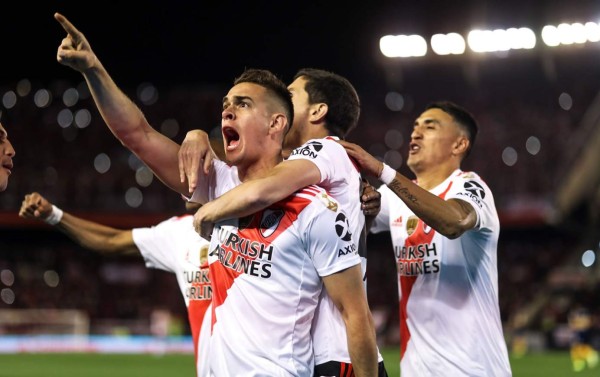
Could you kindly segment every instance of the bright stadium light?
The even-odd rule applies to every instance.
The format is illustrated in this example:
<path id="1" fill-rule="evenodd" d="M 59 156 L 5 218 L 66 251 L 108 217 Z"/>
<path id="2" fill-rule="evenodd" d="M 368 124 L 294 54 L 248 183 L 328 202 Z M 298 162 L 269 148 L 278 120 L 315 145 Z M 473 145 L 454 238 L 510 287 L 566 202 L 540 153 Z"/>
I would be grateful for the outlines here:
<path id="1" fill-rule="evenodd" d="M 557 28 L 559 35 L 560 43 L 564 45 L 569 45 L 575 43 L 575 36 L 572 29 L 570 24 L 562 23 L 560 24 L 559 24 Z"/>
<path id="2" fill-rule="evenodd" d="M 471 50 L 475 52 L 487 52 L 486 42 L 489 38 L 490 31 L 472 30 L 467 37 L 467 42 Z"/>
<path id="3" fill-rule="evenodd" d="M 505 51 L 517 49 L 532 49 L 536 44 L 536 39 L 535 34 L 530 28 L 521 28 L 497 29 L 492 31 L 488 30 L 472 30 L 468 35 L 468 44 L 472 51 L 477 52 L 492 52 Z"/>
<path id="4" fill-rule="evenodd" d="M 510 28 L 506 30 L 506 37 L 511 49 L 531 49 L 535 47 L 537 41 L 535 34 L 532 30 L 528 28 L 523 27 L 521 28 Z"/>
<path id="5" fill-rule="evenodd" d="M 545 26 L 542 30 L 542 38 L 547 46 L 554 47 L 560 45 L 583 44 L 587 42 L 596 42 L 600 41 L 600 25 L 593 22 L 587 22 L 585 25 L 581 23 L 574 23 L 572 24 L 562 23 L 557 26 L 549 25 Z"/>
<path id="6" fill-rule="evenodd" d="M 459 33 L 451 33 L 447 34 L 436 34 L 432 36 L 430 41 L 431 47 L 434 52 L 439 55 L 443 55 L 456 54 L 454 55 L 464 54 L 466 45 L 464 39 Z"/>
<path id="7" fill-rule="evenodd" d="M 474 53 L 482 53 L 499 52 L 522 49 L 534 49 L 537 44 L 537 33 L 527 27 L 516 28 L 485 30 L 474 29 L 467 34 L 466 41 L 462 35 L 453 32 L 445 34 L 434 34 L 429 41 L 431 48 L 436 55 L 457 55 L 464 54 L 467 45 Z M 547 25 L 543 27 L 540 34 L 543 41 L 547 46 L 552 47 L 561 45 L 582 44 L 589 42 L 600 42 L 600 24 L 593 22 L 568 24 L 564 23 L 557 25 Z M 380 38 L 380 51 L 387 57 L 414 57 L 425 56 L 427 52 L 427 43 L 424 38 L 418 35 L 388 35 Z"/>
<path id="8" fill-rule="evenodd" d="M 418 35 L 388 35 L 380 38 L 380 49 L 383 55 L 387 57 L 415 57 L 424 56 L 427 51 L 427 44 L 424 38 Z"/>
<path id="9" fill-rule="evenodd" d="M 558 30 L 555 26 L 551 25 L 547 25 L 543 27 L 542 32 L 542 39 L 547 46 L 552 47 L 558 46 L 560 43 L 560 39 Z"/>
<path id="10" fill-rule="evenodd" d="M 586 37 L 589 42 L 596 42 L 600 41 L 600 25 L 594 22 L 586 22 L 585 27 Z"/>

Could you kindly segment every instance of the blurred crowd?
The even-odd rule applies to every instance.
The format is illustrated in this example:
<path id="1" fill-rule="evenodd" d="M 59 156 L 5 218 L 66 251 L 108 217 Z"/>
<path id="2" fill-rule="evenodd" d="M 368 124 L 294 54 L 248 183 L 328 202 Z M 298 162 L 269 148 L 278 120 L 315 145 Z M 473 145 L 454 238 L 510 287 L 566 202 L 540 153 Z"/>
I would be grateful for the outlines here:
<path id="1" fill-rule="evenodd" d="M 599 90 L 595 82 L 584 75 L 575 81 L 576 73 L 565 69 L 551 79 L 537 71 L 533 74 L 516 70 L 507 76 L 498 69 L 480 72 L 476 83 L 471 83 L 453 71 L 438 72 L 428 85 L 420 85 L 408 81 L 402 84 L 404 90 L 395 89 L 393 82 L 385 92 L 357 81 L 356 85 L 362 100 L 362 111 L 359 127 L 351 133 L 350 140 L 357 142 L 392 166 L 411 176 L 403 161 L 406 156 L 413 121 L 418 113 L 428 102 L 440 99 L 449 99 L 468 108 L 479 122 L 480 131 L 471 156 L 464 162 L 464 169 L 477 171 L 493 190 L 498 210 L 548 211 L 556 188 L 581 146 L 581 120 Z M 150 171 L 112 136 L 103 122 L 83 82 L 52 81 L 45 82 L 23 79 L 0 87 L 2 122 L 8 130 L 17 151 L 15 166 L 8 189 L 0 198 L 0 210 L 18 210 L 21 196 L 27 192 L 40 191 L 52 201 L 70 210 L 111 211 L 134 210 L 150 212 L 171 211 L 178 208 L 178 198 L 153 177 Z M 152 125 L 177 142 L 181 142 L 189 129 L 200 128 L 219 138 L 221 100 L 228 82 L 223 87 L 195 85 L 160 88 L 146 82 L 124 90 L 140 107 Z"/>

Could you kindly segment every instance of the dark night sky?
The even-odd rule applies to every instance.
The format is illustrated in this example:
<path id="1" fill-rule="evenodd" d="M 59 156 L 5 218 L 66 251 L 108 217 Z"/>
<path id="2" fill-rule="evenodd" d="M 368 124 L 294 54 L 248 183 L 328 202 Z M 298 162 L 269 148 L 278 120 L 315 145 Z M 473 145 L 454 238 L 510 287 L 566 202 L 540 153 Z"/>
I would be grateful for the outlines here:
<path id="1" fill-rule="evenodd" d="M 267 68 L 288 80 L 298 68 L 309 66 L 332 70 L 348 77 L 359 88 L 364 85 L 384 85 L 381 69 L 384 60 L 379 52 L 378 41 L 382 34 L 420 34 L 428 36 L 436 32 L 464 31 L 475 26 L 490 28 L 533 25 L 549 22 L 600 20 L 600 5 L 590 1 L 438 1 L 216 1 L 132 1 L 54 1 L 36 2 L 26 1 L 4 4 L 0 16 L 0 26 L 3 48 L 0 83 L 8 83 L 24 77 L 43 79 L 78 77 L 75 73 L 55 61 L 56 49 L 65 32 L 53 18 L 54 11 L 60 11 L 85 33 L 97 54 L 119 84 L 125 85 L 146 80 L 167 84 L 186 83 L 228 83 L 246 67 Z"/>

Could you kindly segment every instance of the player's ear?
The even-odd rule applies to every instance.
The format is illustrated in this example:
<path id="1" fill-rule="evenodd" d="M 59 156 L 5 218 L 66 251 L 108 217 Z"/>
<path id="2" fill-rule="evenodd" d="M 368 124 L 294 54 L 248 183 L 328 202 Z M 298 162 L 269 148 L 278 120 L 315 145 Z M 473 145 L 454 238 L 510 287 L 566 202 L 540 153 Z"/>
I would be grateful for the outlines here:
<path id="1" fill-rule="evenodd" d="M 285 133 L 290 125 L 288 125 L 288 118 L 282 113 L 274 113 L 271 118 L 271 122 L 270 127 L 271 130 L 277 132 L 281 132 Z"/>
<path id="2" fill-rule="evenodd" d="M 452 154 L 455 155 L 463 155 L 467 152 L 470 145 L 470 141 L 469 140 L 466 136 L 462 135 L 458 137 L 453 146 L 453 149 Z"/>
<path id="3" fill-rule="evenodd" d="M 325 103 L 318 103 L 310 105 L 309 114 L 309 121 L 315 123 L 320 122 L 324 120 L 328 112 L 328 105 Z"/>

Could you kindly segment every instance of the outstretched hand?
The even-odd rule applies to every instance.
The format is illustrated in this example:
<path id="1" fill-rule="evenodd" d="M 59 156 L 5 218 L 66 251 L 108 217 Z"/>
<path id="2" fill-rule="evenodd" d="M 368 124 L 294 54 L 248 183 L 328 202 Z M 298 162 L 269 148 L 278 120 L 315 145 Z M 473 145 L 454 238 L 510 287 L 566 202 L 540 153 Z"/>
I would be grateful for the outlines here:
<path id="1" fill-rule="evenodd" d="M 61 25 L 68 35 L 62 40 L 57 52 L 57 61 L 61 64 L 68 66 L 80 72 L 82 72 L 94 66 L 97 61 L 96 57 L 92 50 L 90 45 L 84 35 L 60 13 L 55 13 L 54 17 Z"/>
<path id="2" fill-rule="evenodd" d="M 35 192 L 26 195 L 22 203 L 21 207 L 19 211 L 19 216 L 25 218 L 30 218 L 35 219 L 44 220 L 51 214 L 52 210 L 52 204 L 37 192 Z"/>
<path id="3" fill-rule="evenodd" d="M 201 130 L 192 130 L 187 133 L 185 138 L 181 145 L 178 155 L 180 179 L 182 183 L 187 179 L 189 187 L 189 194 L 193 193 L 197 187 L 198 177 L 199 173 L 208 174 L 212 165 L 212 160 L 216 157 L 211 147 L 209 138 L 207 133 Z"/>

